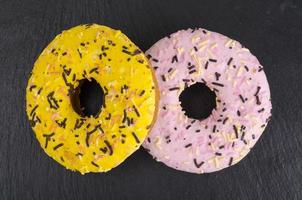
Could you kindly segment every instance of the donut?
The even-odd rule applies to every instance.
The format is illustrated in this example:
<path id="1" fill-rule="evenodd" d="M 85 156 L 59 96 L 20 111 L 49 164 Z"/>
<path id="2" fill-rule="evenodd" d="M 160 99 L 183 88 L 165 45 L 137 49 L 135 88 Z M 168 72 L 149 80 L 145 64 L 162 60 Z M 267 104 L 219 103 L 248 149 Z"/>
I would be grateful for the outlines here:
<path id="1" fill-rule="evenodd" d="M 29 79 L 26 91 L 26 108 L 30 124 L 41 146 L 50 157 L 68 169 L 82 173 L 95 172 L 105 172 L 119 165 L 130 155 L 139 148 L 151 128 L 157 108 L 157 102 L 156 81 L 148 60 L 141 50 L 120 31 L 96 24 L 88 24 L 74 27 L 59 34 L 43 51 L 36 61 Z M 84 116 L 77 104 L 82 80 L 95 80 L 101 87 L 104 92 L 104 102 L 99 112 L 94 116 Z"/>
<path id="2" fill-rule="evenodd" d="M 263 132 L 271 116 L 271 103 L 269 86 L 262 66 L 254 55 L 238 42 L 223 35 L 200 28 L 181 30 L 156 42 L 146 53 L 155 71 L 160 92 L 159 110 L 155 124 L 143 145 L 152 156 L 166 165 L 175 169 L 198 174 L 214 172 L 228 167 L 237 163 L 248 154 Z M 216 94 L 216 106 L 205 119 L 196 119 L 188 117 L 183 109 L 179 98 L 183 91 L 196 84 L 203 84 Z"/>

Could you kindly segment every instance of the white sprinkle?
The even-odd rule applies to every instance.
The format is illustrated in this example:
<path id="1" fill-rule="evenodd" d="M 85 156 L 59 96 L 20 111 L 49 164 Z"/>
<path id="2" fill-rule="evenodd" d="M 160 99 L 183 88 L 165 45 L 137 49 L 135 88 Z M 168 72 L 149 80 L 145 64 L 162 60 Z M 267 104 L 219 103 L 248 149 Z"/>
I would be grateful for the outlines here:
<path id="1" fill-rule="evenodd" d="M 214 43 L 210 48 L 213 50 L 214 49 L 218 46 L 217 43 Z"/>
<path id="2" fill-rule="evenodd" d="M 225 45 L 225 47 L 229 47 L 229 46 L 232 42 L 231 38 L 230 40 L 227 41 Z"/>
<path id="3" fill-rule="evenodd" d="M 182 54 L 184 50 L 183 48 L 177 48 L 177 50 L 178 54 Z"/>
<path id="4" fill-rule="evenodd" d="M 193 43 L 198 42 L 200 39 L 201 38 L 197 36 L 193 36 L 191 40 L 192 42 Z"/>
<path id="5" fill-rule="evenodd" d="M 206 40 L 198 44 L 198 48 L 199 47 L 203 46 L 209 43 L 209 40 Z"/>
<path id="6" fill-rule="evenodd" d="M 238 77 L 242 74 L 243 70 L 243 67 L 239 67 L 239 69 L 237 71 L 237 77 Z"/>

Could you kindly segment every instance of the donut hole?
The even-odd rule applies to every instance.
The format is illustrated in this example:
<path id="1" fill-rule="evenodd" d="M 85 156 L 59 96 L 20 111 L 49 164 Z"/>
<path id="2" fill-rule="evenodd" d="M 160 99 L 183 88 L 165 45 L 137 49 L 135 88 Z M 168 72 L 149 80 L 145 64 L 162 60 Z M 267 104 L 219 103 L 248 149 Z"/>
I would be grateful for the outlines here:
<path id="1" fill-rule="evenodd" d="M 102 108 L 104 105 L 104 92 L 102 88 L 95 79 L 83 79 L 79 81 L 79 84 L 77 88 L 76 87 L 71 97 L 71 101 L 73 108 L 77 114 L 78 114 L 83 117 L 87 117 L 92 116 L 96 117 L 100 113 Z"/>
<path id="2" fill-rule="evenodd" d="M 205 84 L 198 82 L 189 87 L 185 88 L 182 92 L 179 97 L 179 101 L 181 102 L 182 110 L 185 111 L 185 115 L 190 118 L 201 120 L 206 118 L 211 114 L 212 110 L 216 108 L 216 97 L 215 93 L 208 88 Z"/>

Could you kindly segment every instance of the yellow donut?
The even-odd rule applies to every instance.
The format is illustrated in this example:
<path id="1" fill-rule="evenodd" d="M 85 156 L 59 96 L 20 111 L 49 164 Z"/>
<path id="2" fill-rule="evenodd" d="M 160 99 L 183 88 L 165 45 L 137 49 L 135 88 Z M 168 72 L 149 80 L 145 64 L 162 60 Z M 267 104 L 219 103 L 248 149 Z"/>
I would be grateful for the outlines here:
<path id="1" fill-rule="evenodd" d="M 48 155 L 68 169 L 79 171 L 83 174 L 90 172 L 105 172 L 117 166 L 136 150 L 137 150 L 147 135 L 153 123 L 157 104 L 157 89 L 153 73 L 147 59 L 138 47 L 127 38 L 121 31 L 112 29 L 108 27 L 95 24 L 81 25 L 62 32 L 45 48 L 35 63 L 26 91 L 26 98 L 27 114 L 31 125 L 42 147 Z M 81 116 L 80 111 L 75 111 L 74 95 L 80 91 L 75 90 L 82 79 L 95 79 L 104 90 L 104 104 L 100 113 L 95 116 Z"/>

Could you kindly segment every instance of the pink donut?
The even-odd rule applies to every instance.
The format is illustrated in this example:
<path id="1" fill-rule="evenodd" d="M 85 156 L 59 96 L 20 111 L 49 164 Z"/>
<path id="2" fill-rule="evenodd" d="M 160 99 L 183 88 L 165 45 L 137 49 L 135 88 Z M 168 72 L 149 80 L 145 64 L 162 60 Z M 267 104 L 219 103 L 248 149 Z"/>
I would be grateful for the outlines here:
<path id="1" fill-rule="evenodd" d="M 235 164 L 245 157 L 257 141 L 263 132 L 271 116 L 271 103 L 269 86 L 263 68 L 256 57 L 252 55 L 248 49 L 243 47 L 240 43 L 218 33 L 208 31 L 204 29 L 189 29 L 179 31 L 158 41 L 146 53 L 155 70 L 160 92 L 159 110 L 157 118 L 152 130 L 143 145 L 154 158 L 170 167 L 180 170 L 193 173 L 208 173 L 220 170 Z M 187 87 L 199 82 L 206 84 L 216 95 L 216 107 L 212 112 L 210 116 L 203 120 L 195 120 L 187 117 L 182 109 L 179 99 L 180 93 Z"/>

